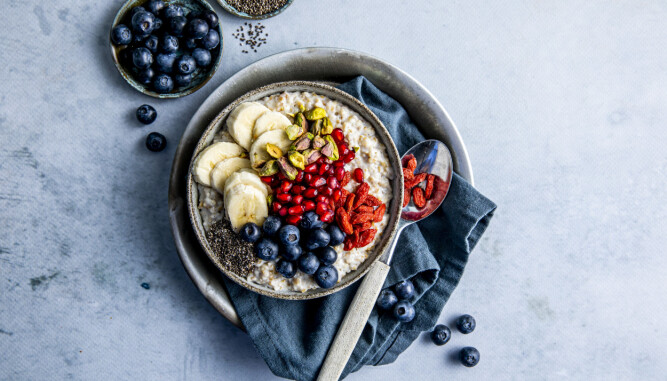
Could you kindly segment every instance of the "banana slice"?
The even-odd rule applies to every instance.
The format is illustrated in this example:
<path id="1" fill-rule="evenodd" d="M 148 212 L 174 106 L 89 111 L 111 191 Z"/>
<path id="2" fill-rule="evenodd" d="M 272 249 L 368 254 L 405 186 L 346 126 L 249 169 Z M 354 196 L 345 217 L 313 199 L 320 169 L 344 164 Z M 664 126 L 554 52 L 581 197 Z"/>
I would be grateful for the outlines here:
<path id="1" fill-rule="evenodd" d="M 230 175 L 243 168 L 250 168 L 250 161 L 246 158 L 235 157 L 222 160 L 211 170 L 210 175 L 211 186 L 219 192 L 224 194 L 225 187 L 225 183 Z"/>
<path id="2" fill-rule="evenodd" d="M 243 168 L 245 169 L 240 169 L 233 173 L 228 177 L 224 187 L 224 191 L 225 197 L 230 189 L 237 185 L 242 184 L 246 185 L 251 186 L 259 190 L 263 193 L 264 197 L 268 197 L 269 190 L 266 184 L 262 182 L 256 171 L 252 169 L 248 168 Z"/>
<path id="3" fill-rule="evenodd" d="M 261 226 L 268 215 L 268 206 L 266 200 L 266 196 L 259 190 L 252 186 L 244 184 L 238 184 L 229 189 L 224 199 L 225 209 L 232 226 L 236 232 L 245 224 L 249 222 L 253 222 L 259 226 Z"/>
<path id="4" fill-rule="evenodd" d="M 273 130 L 281 129 L 285 129 L 293 123 L 289 120 L 286 116 L 279 112 L 271 111 L 265 113 L 258 118 L 255 122 L 253 130 L 253 140 L 256 139 L 265 132 Z"/>
<path id="5" fill-rule="evenodd" d="M 207 186 L 211 186 L 210 177 L 210 173 L 217 164 L 223 160 L 244 155 L 245 151 L 243 147 L 235 143 L 229 142 L 216 142 L 203 150 L 195 159 L 193 163 L 192 172 L 196 181 L 201 184 Z"/>
<path id="6" fill-rule="evenodd" d="M 264 163 L 272 158 L 267 151 L 266 148 L 267 143 L 275 144 L 282 152 L 288 152 L 289 148 L 293 142 L 288 137 L 285 131 L 281 129 L 268 131 L 259 136 L 253 143 L 249 151 L 250 160 L 253 168 L 258 168 Z"/>
<path id="7" fill-rule="evenodd" d="M 255 122 L 260 116 L 269 111 L 269 109 L 257 102 L 247 102 L 239 105 L 229 115 L 226 122 L 228 131 L 237 143 L 245 149 L 249 149 L 252 143 L 252 134 Z"/>

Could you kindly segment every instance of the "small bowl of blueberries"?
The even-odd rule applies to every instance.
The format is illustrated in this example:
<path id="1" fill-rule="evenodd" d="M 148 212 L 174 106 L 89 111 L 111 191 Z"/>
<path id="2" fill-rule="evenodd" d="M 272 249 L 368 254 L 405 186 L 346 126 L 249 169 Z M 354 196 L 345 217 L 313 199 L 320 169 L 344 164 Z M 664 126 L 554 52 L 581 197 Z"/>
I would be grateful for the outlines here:
<path id="1" fill-rule="evenodd" d="M 128 0 L 120 9 L 114 20 L 110 36 L 112 54 L 116 67 L 128 83 L 137 90 L 147 95 L 158 98 L 176 98 L 191 94 L 207 83 L 217 70 L 222 56 L 222 32 L 217 15 L 211 6 L 204 0 Z"/>

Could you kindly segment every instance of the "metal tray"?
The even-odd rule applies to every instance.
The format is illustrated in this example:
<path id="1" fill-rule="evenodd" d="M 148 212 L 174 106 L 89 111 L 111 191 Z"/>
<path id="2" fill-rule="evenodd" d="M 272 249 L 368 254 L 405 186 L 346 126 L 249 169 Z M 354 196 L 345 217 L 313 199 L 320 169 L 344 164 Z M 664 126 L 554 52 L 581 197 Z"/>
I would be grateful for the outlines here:
<path id="1" fill-rule="evenodd" d="M 248 66 L 231 77 L 218 87 L 204 102 L 193 116 L 186 128 L 176 151 L 170 177 L 168 201 L 172 231 L 179 256 L 188 274 L 203 295 L 222 315 L 239 328 L 244 329 L 224 286 L 223 275 L 205 254 L 198 242 L 189 219 L 187 204 L 186 180 L 191 156 L 202 134 L 208 125 L 225 106 L 248 91 L 275 82 L 298 80 L 320 81 L 330 84 L 342 83 L 362 74 L 379 88 L 401 103 L 426 138 L 442 140 L 451 151 L 455 171 L 473 184 L 472 170 L 467 152 L 458 130 L 443 107 L 426 88 L 406 73 L 394 66 L 364 53 L 338 48 L 305 48 L 285 52 L 264 58 Z"/>

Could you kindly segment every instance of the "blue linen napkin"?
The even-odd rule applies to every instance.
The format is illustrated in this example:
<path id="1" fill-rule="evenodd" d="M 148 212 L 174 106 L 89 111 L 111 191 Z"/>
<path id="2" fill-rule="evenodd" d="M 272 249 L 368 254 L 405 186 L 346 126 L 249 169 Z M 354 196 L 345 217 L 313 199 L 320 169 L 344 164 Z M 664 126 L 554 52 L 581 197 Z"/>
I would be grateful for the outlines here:
<path id="1" fill-rule="evenodd" d="M 373 311 L 358 343 L 342 375 L 344 377 L 366 365 L 381 365 L 391 363 L 423 332 L 433 328 L 446 302 L 459 281 L 470 253 L 485 230 L 497 206 L 477 191 L 461 177 L 454 174 L 448 194 L 441 207 L 426 220 L 408 227 L 400 238 L 385 285 L 389 287 L 405 279 L 412 279 L 417 293 L 415 300 L 416 318 L 410 323 L 399 323 L 389 314 L 379 314 L 377 310 Z M 236 310 L 255 346 L 274 374 L 281 377 L 297 380 L 311 380 L 316 378 L 325 356 L 360 282 L 329 296 L 309 301 L 289 301 L 267 297 L 248 291 L 226 278 L 225 283 Z M 381 91 L 364 77 L 358 77 L 338 87 L 360 100 L 374 112 L 389 130 L 401 155 L 415 144 L 425 139 L 399 103 Z"/>

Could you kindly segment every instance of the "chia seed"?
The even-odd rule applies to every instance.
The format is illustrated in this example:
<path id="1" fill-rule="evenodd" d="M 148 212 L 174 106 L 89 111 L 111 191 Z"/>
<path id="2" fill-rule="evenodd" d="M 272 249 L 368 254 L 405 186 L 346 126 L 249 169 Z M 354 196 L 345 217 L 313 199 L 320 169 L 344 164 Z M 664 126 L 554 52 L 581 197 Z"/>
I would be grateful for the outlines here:
<path id="1" fill-rule="evenodd" d="M 228 220 L 223 218 L 223 219 L 214 223 L 211 227 L 207 234 L 207 240 L 213 252 L 213 254 L 221 265 L 226 269 L 244 278 L 251 270 L 256 260 L 254 252 L 254 244 L 246 242 L 236 233 L 232 229 L 231 224 Z"/>
<path id="2" fill-rule="evenodd" d="M 232 36 L 239 41 L 239 45 L 245 47 L 242 51 L 245 55 L 251 51 L 256 52 L 259 47 L 267 44 L 266 39 L 269 35 L 264 32 L 265 26 L 260 23 L 253 24 L 247 22 L 235 30 Z M 244 25 L 248 30 L 244 32 Z"/>
<path id="3" fill-rule="evenodd" d="M 256 16 L 267 14 L 277 10 L 283 7 L 287 2 L 287 0 L 227 0 L 227 3 L 238 11 L 251 15 Z"/>

